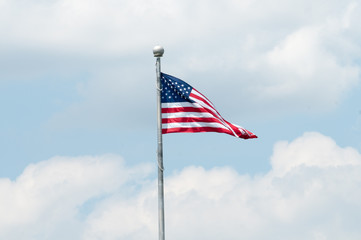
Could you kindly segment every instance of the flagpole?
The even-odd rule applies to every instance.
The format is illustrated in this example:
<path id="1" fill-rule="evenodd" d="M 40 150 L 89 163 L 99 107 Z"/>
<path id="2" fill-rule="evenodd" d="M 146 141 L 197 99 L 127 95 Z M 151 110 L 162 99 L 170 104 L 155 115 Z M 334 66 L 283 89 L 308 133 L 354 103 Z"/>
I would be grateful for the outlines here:
<path id="1" fill-rule="evenodd" d="M 164 209 L 164 194 L 163 173 L 164 170 L 163 165 L 163 154 L 162 131 L 162 124 L 161 101 L 161 94 L 162 88 L 160 79 L 161 67 L 161 63 L 160 59 L 163 55 L 164 51 L 163 47 L 159 46 L 155 46 L 153 49 L 153 53 L 156 58 L 156 67 L 157 89 L 157 134 L 158 146 L 157 150 L 158 162 L 158 213 L 159 235 L 159 240 L 165 240 L 165 232 Z"/>

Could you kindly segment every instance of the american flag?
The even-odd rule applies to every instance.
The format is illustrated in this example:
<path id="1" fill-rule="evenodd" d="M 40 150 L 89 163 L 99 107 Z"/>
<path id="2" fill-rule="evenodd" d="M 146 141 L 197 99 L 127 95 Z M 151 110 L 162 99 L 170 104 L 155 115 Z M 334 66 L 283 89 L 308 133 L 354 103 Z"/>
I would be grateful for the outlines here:
<path id="1" fill-rule="evenodd" d="M 257 136 L 244 128 L 228 122 L 218 113 L 211 101 L 198 91 L 185 82 L 177 78 L 161 72 L 161 81 L 162 89 L 161 93 L 162 113 L 162 134 L 181 132 L 212 132 L 225 133 L 240 138 L 248 139 L 249 138 L 257 138 Z"/>

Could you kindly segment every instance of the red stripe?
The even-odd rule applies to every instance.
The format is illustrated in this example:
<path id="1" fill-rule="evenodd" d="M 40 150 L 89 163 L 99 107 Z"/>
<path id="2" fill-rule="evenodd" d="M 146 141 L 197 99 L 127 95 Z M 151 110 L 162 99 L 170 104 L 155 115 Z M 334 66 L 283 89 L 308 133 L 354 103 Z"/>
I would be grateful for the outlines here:
<path id="1" fill-rule="evenodd" d="M 173 133 L 185 133 L 189 132 L 193 133 L 198 132 L 210 132 L 225 133 L 234 136 L 232 132 L 226 129 L 222 128 L 203 127 L 202 127 L 197 127 L 193 128 L 178 128 L 162 129 L 162 134 Z"/>
<path id="2" fill-rule="evenodd" d="M 192 90 L 198 93 L 199 94 L 205 99 L 213 105 L 213 104 L 207 97 L 197 90 L 193 88 Z"/>
<path id="3" fill-rule="evenodd" d="M 223 125 L 223 123 L 219 120 L 215 118 L 206 118 L 188 117 L 181 117 L 179 118 L 163 118 L 162 121 L 163 124 L 170 123 L 177 123 L 194 122 L 212 122 L 219 123 Z"/>
<path id="4" fill-rule="evenodd" d="M 233 130 L 237 135 L 239 137 L 247 139 L 250 138 L 257 138 L 257 136 L 251 132 L 243 128 L 240 128 L 244 131 L 242 131 L 236 126 L 232 124 L 227 121 L 225 121 Z"/>
<path id="5" fill-rule="evenodd" d="M 186 107 L 177 107 L 175 108 L 162 108 L 162 113 L 174 113 L 183 112 L 185 113 L 190 112 L 207 113 L 211 114 L 215 118 L 222 120 L 224 120 L 215 114 L 215 113 L 208 109 L 203 107 L 202 108 Z M 218 113 L 216 110 L 214 111 Z M 223 122 L 222 124 L 224 125 Z"/>
<path id="6" fill-rule="evenodd" d="M 216 117 L 220 119 L 224 120 L 220 113 L 215 109 L 215 107 L 210 104 L 206 101 L 204 99 L 208 100 L 211 104 L 211 101 L 208 99 L 202 94 L 198 91 L 194 89 L 193 90 L 195 91 L 204 97 L 205 98 L 199 97 L 199 96 L 192 93 L 191 92 L 190 97 L 197 99 L 201 101 L 211 108 L 212 109 L 218 114 L 218 116 L 210 111 L 209 112 L 213 114 Z"/>
<path id="7" fill-rule="evenodd" d="M 208 113 L 208 111 L 207 110 L 203 108 L 187 107 L 177 107 L 175 108 L 162 108 L 162 113 L 169 113 L 186 112 L 204 112 Z"/>
<path id="8" fill-rule="evenodd" d="M 241 138 L 247 139 L 250 138 L 257 138 L 257 136 L 250 132 L 242 128 L 243 132 L 236 126 L 223 119 L 216 109 L 213 108 L 210 104 L 200 97 L 191 93 L 191 97 L 203 102 L 217 113 L 217 115 L 209 109 L 205 108 L 186 107 L 166 108 L 162 108 L 162 113 L 176 113 L 181 112 L 186 113 L 188 112 L 209 113 L 215 117 L 213 118 L 196 118 L 192 117 L 170 118 L 163 118 L 161 122 L 165 124 L 167 123 L 171 123 L 194 122 L 214 122 L 219 123 L 227 127 L 233 129 L 234 133 L 229 129 L 220 128 L 212 127 L 176 128 L 162 129 L 162 134 L 181 132 L 212 132 L 225 133 L 233 136 L 235 135 Z"/>
<path id="9" fill-rule="evenodd" d="M 220 121 L 216 121 L 221 124 L 227 128 L 230 128 L 230 127 L 223 123 L 222 120 L 223 120 L 219 113 L 213 108 L 212 108 L 219 116 L 210 110 L 206 108 L 201 107 L 203 108 L 185 107 L 178 107 L 174 108 L 162 108 L 162 113 L 168 113 L 189 112 L 193 112 L 208 113 L 214 116 L 214 118 L 219 120 Z M 235 134 L 239 135 L 237 136 L 242 135 L 237 128 L 238 132 Z M 195 97 L 199 98 L 199 97 L 195 95 Z M 235 127 L 231 127 L 233 130 L 234 128 Z M 228 131 L 232 132 L 231 130 Z"/>
<path id="10" fill-rule="evenodd" d="M 211 132 L 224 133 L 234 136 L 234 134 L 230 131 L 226 129 L 222 128 L 203 127 L 198 127 L 196 128 L 176 128 L 162 129 L 162 134 L 175 133 L 187 133 L 206 132 Z M 246 139 L 255 138 L 259 138 L 255 135 L 253 134 L 251 135 L 245 134 L 241 134 L 237 136 L 240 138 Z"/>
<path id="11" fill-rule="evenodd" d="M 190 97 L 197 99 L 201 101 L 211 108 L 215 110 L 217 112 L 212 105 L 211 105 L 206 101 L 202 98 L 197 95 L 196 95 L 192 93 L 191 92 Z"/>

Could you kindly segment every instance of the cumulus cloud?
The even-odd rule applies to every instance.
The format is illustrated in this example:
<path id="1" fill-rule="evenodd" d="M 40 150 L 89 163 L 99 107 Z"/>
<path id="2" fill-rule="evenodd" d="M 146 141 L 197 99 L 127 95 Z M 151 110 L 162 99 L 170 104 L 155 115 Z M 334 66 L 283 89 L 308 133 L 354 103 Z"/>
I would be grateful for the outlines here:
<path id="1" fill-rule="evenodd" d="M 310 167 L 335 167 L 347 165 L 351 166 L 355 165 L 356 166 L 360 164 L 360 155 L 357 150 L 349 147 L 342 148 L 337 145 L 333 139 L 314 132 L 306 133 L 306 134 L 290 143 L 281 141 L 276 144 L 274 148 L 274 153 L 271 159 L 271 161 L 274 173 L 278 175 L 284 175 L 293 169 L 301 166 Z"/>
<path id="2" fill-rule="evenodd" d="M 270 71 L 268 72 L 275 75 L 270 78 L 274 80 L 273 84 L 260 89 L 267 98 L 281 98 L 282 100 L 286 98 L 297 98 L 296 106 L 302 102 L 301 99 L 310 103 L 308 99 L 317 100 L 317 104 L 321 105 L 325 108 L 332 106 L 331 102 L 338 101 L 344 93 L 357 84 L 360 72 L 358 66 L 348 63 L 340 63 L 338 57 L 334 53 L 326 51 L 323 46 L 333 36 L 323 36 L 329 34 L 328 29 L 318 28 L 308 28 L 300 29 L 286 37 L 280 44 L 266 54 L 264 66 Z"/>
<path id="3" fill-rule="evenodd" d="M 361 214 L 361 154 L 352 148 L 339 146 L 329 137 L 314 132 L 307 133 L 291 142 L 280 142 L 276 144 L 271 159 L 271 169 L 265 174 L 252 176 L 240 174 L 230 167 L 223 167 L 207 170 L 202 167 L 190 166 L 178 172 L 174 172 L 165 179 L 166 231 L 167 238 L 182 239 L 262 239 L 360 239 L 361 233 L 358 225 Z M 157 239 L 157 198 L 156 181 L 149 177 L 150 169 L 148 164 L 128 168 L 119 157 L 110 155 L 95 157 L 56 157 L 49 160 L 28 166 L 16 180 L 0 179 L 1 200 L 0 237 L 6 239 L 87 239 Z"/>
<path id="4" fill-rule="evenodd" d="M 29 165 L 19 177 L 14 182 L 7 179 L 0 179 L 0 190 L 2 197 L 0 200 L 0 212 L 2 213 L 0 219 L 0 237 L 4 239 L 79 239 L 82 228 L 81 220 L 82 216 L 81 209 L 95 199 L 103 197 L 118 190 L 123 185 L 127 182 L 132 181 L 140 176 L 149 174 L 149 166 L 143 165 L 133 168 L 125 167 L 123 161 L 120 157 L 111 155 L 103 155 L 105 156 L 93 157 L 88 156 L 80 157 L 55 157 L 49 160 Z"/>
<path id="5" fill-rule="evenodd" d="M 190 166 L 166 178 L 166 221 L 167 237 L 174 239 L 221 239 L 338 239 L 343 236 L 349 239 L 358 239 L 361 235 L 356 223 L 359 219 L 361 208 L 359 203 L 361 199 L 360 188 L 361 155 L 355 149 L 339 147 L 331 138 L 318 133 L 307 133 L 290 143 L 282 142 L 276 144 L 274 153 L 271 159 L 272 169 L 264 175 L 255 176 L 241 175 L 229 167 L 217 168 L 206 170 L 201 167 Z M 122 238 L 133 239 L 143 239 L 144 236 L 155 235 L 156 224 L 148 218 L 152 215 L 156 215 L 155 203 L 156 194 L 154 190 L 146 189 L 127 201 L 121 201 L 116 198 L 108 204 L 97 209 L 89 218 L 86 233 L 87 239 L 95 239 L 102 234 L 110 239 Z M 126 229 L 104 224 L 129 215 L 129 210 L 137 220 L 130 218 Z"/>
<path id="6" fill-rule="evenodd" d="M 221 109 L 243 109 L 247 111 L 281 114 L 291 112 L 326 111 L 337 107 L 347 93 L 360 82 L 360 65 L 358 61 L 361 54 L 359 44 L 361 36 L 358 24 L 360 20 L 360 5 L 354 1 L 329 1 L 326 7 L 322 1 L 304 1 L 296 4 L 281 0 L 277 2 L 261 1 L 231 1 L 213 2 L 165 1 L 161 0 L 147 1 L 70 1 L 66 0 L 27 2 L 3 0 L 1 4 L 0 28 L 4 67 L 3 75 L 9 76 L 20 74 L 16 67 L 21 62 L 27 78 L 51 69 L 56 72 L 87 73 L 89 77 L 79 93 L 83 99 L 55 114 L 52 120 L 55 126 L 67 119 L 80 119 L 71 124 L 78 125 L 98 118 L 105 126 L 119 117 L 115 114 L 104 114 L 120 109 L 121 113 L 132 111 L 127 107 L 130 96 L 132 102 L 141 106 L 143 112 L 150 108 L 141 103 L 149 102 L 151 84 L 144 86 L 145 82 L 154 81 L 154 72 L 151 48 L 158 43 L 166 47 L 164 70 L 185 79 L 201 90 L 205 91 Z M 131 93 L 135 88 L 138 94 L 136 99 Z"/>

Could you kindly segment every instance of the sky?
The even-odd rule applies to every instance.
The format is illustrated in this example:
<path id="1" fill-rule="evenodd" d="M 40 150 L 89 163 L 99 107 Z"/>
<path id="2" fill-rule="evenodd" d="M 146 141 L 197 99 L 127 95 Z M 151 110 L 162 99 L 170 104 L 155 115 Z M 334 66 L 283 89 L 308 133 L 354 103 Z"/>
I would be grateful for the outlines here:
<path id="1" fill-rule="evenodd" d="M 246 140 L 219 133 L 175 134 L 164 135 L 165 199 L 166 239 L 248 239 L 252 240 L 305 239 L 317 240 L 360 239 L 361 203 L 361 41 L 361 2 L 350 0 L 307 0 L 303 1 L 233 0 L 213 1 L 165 0 L 50 0 L 46 1 L 22 0 L 0 0 L 0 228 L 0 239 L 78 239 L 85 240 L 106 239 L 157 239 L 157 144 L 155 59 L 152 52 L 153 46 L 162 45 L 166 51 L 161 60 L 162 71 L 185 81 L 207 96 L 224 118 L 255 133 L 259 138 Z"/>

